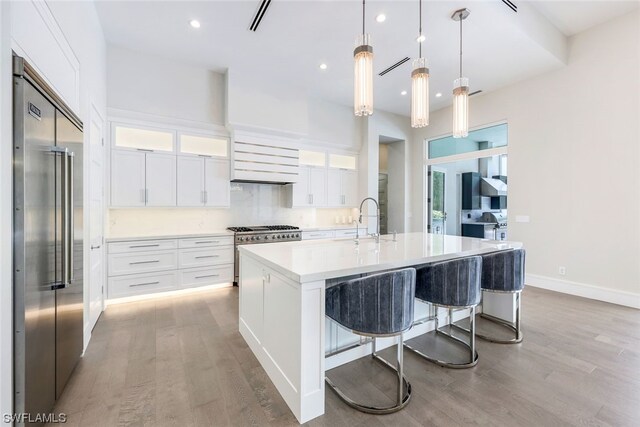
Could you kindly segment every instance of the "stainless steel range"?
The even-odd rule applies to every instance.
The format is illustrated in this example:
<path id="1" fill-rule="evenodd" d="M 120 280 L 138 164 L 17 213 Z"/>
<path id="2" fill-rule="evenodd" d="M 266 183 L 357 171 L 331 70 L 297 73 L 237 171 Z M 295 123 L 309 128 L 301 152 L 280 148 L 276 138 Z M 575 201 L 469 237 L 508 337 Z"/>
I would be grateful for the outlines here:
<path id="1" fill-rule="evenodd" d="M 239 255 L 238 246 L 243 245 L 293 241 L 297 241 L 301 240 L 301 235 L 299 227 L 287 225 L 271 225 L 269 226 L 230 227 L 227 230 L 234 232 L 234 249 L 235 253 L 234 272 L 234 285 L 237 286 L 239 278 Z"/>
<path id="2" fill-rule="evenodd" d="M 494 240 L 507 240 L 507 215 L 503 213 L 493 212 L 484 212 L 481 217 L 481 221 L 486 222 L 492 222 L 496 223 L 494 230 Z"/>

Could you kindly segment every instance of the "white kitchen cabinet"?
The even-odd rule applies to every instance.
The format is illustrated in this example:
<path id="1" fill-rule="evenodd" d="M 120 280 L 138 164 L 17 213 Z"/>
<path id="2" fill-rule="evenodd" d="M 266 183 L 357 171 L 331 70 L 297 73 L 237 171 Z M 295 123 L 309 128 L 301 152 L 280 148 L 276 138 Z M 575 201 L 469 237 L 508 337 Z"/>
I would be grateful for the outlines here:
<path id="1" fill-rule="evenodd" d="M 204 161 L 205 165 L 205 206 L 210 207 L 230 207 L 230 168 L 229 161 L 225 159 L 206 158 Z"/>
<path id="2" fill-rule="evenodd" d="M 147 194 L 146 195 L 146 206 L 165 207 L 176 206 L 176 159 L 175 155 L 168 154 L 146 153 L 146 170 L 145 177 Z"/>
<path id="3" fill-rule="evenodd" d="M 329 207 L 353 207 L 357 206 L 358 200 L 358 175 L 356 170 L 339 169 L 329 168 L 327 184 L 328 204 Z"/>
<path id="4" fill-rule="evenodd" d="M 111 206 L 118 207 L 134 207 L 145 206 L 145 153 L 136 151 L 113 150 L 111 158 Z"/>
<path id="5" fill-rule="evenodd" d="M 112 153 L 111 176 L 111 206 L 118 207 L 162 206 L 163 207 L 176 206 L 176 159 L 174 155 L 127 150 L 113 149 Z"/>
<path id="6" fill-rule="evenodd" d="M 200 157 L 184 156 L 178 156 L 177 161 L 177 205 L 181 207 L 196 207 L 203 206 L 204 202 L 205 180 L 204 160 Z"/>
<path id="7" fill-rule="evenodd" d="M 108 243 L 108 295 L 109 299 L 209 285 L 226 283 L 230 284 L 233 280 L 234 260 L 233 236 L 226 234 L 204 235 L 196 237 L 115 241 Z"/>
<path id="8" fill-rule="evenodd" d="M 178 156 L 177 166 L 178 170 L 177 195 L 177 205 L 183 207 L 199 207 L 203 206 L 212 207 L 228 207 L 230 203 L 229 166 L 229 161 L 226 159 L 221 159 L 187 156 Z"/>
<path id="9" fill-rule="evenodd" d="M 342 186 L 344 198 L 344 202 L 343 205 L 351 207 L 357 206 L 359 202 L 358 197 L 358 174 L 356 170 L 342 170 Z"/>
<path id="10" fill-rule="evenodd" d="M 300 166 L 298 178 L 298 182 L 291 185 L 291 207 L 323 207 L 327 205 L 327 169 L 323 167 Z"/>

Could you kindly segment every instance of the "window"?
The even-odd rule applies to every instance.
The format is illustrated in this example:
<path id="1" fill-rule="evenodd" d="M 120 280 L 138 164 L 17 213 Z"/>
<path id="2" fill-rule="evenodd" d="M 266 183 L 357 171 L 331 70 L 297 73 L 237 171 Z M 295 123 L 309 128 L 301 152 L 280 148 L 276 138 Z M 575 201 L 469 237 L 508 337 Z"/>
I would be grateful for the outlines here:
<path id="1" fill-rule="evenodd" d="M 334 168 L 348 169 L 355 170 L 356 168 L 356 156 L 347 155 L 329 154 L 329 167 Z"/>
<path id="2" fill-rule="evenodd" d="M 299 164 L 302 165 L 317 166 L 322 167 L 326 166 L 326 154 L 323 152 L 311 151 L 303 150 L 299 150 Z"/>
<path id="3" fill-rule="evenodd" d="M 429 141 L 428 146 L 428 158 L 431 159 L 465 153 L 507 146 L 508 132 L 507 123 L 476 130 L 470 132 L 467 138 L 454 138 L 451 136 Z"/>

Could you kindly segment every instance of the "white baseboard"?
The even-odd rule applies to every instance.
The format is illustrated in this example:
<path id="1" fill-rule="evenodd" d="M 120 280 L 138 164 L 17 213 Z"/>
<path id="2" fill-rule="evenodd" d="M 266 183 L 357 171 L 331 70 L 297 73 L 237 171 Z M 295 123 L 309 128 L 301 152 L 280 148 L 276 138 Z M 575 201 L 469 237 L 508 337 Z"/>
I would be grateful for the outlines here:
<path id="1" fill-rule="evenodd" d="M 582 297 L 630 307 L 640 309 L 640 293 L 635 293 L 604 288 L 577 282 L 552 278 L 544 276 L 532 274 L 526 274 L 526 278 L 525 282 L 527 286 L 531 286 Z"/>

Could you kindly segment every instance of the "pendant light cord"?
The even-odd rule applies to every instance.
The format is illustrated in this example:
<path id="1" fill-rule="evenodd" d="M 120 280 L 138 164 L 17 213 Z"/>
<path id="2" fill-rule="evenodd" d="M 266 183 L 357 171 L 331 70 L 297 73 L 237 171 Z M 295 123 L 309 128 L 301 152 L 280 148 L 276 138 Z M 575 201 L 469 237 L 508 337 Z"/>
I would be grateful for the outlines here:
<path id="1" fill-rule="evenodd" d="M 460 78 L 462 78 L 463 72 L 463 44 L 462 40 L 463 36 L 463 24 L 462 11 L 460 14 Z"/>
<path id="2" fill-rule="evenodd" d="M 419 33 L 420 39 L 422 36 L 422 0 L 419 0 Z M 419 44 L 419 58 L 422 58 L 422 41 L 420 41 Z"/>
<path id="3" fill-rule="evenodd" d="M 365 8 L 366 6 L 365 1 L 367 0 L 363 0 L 363 4 L 362 19 L 362 29 L 363 37 L 365 34 Z"/>

